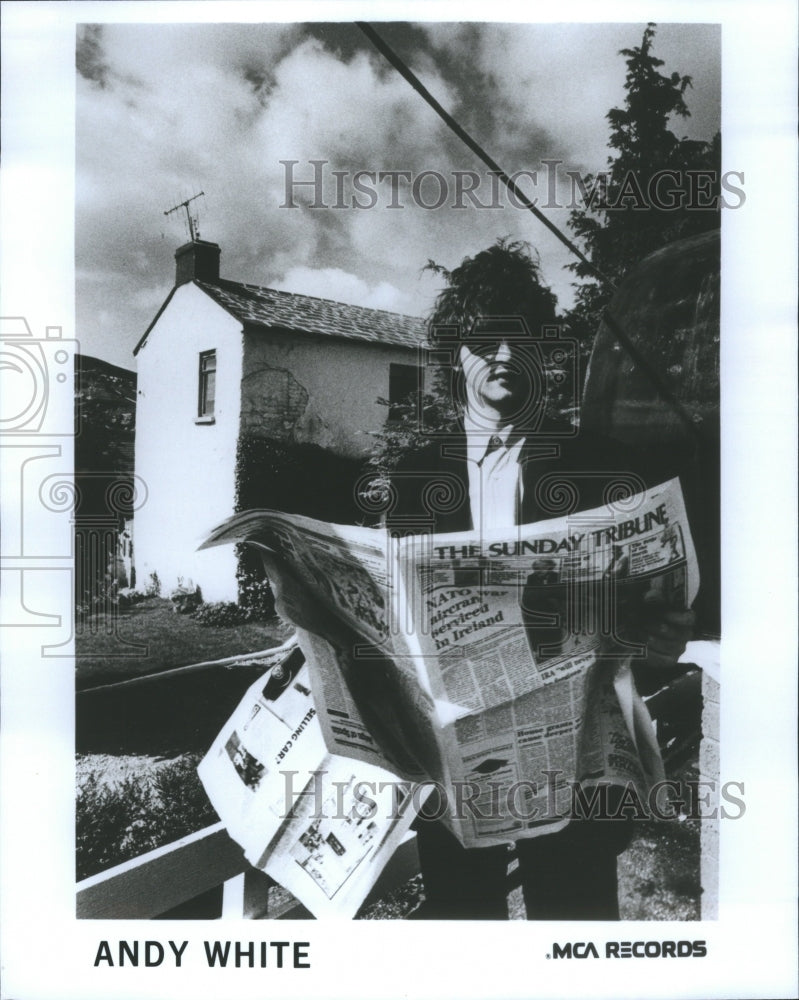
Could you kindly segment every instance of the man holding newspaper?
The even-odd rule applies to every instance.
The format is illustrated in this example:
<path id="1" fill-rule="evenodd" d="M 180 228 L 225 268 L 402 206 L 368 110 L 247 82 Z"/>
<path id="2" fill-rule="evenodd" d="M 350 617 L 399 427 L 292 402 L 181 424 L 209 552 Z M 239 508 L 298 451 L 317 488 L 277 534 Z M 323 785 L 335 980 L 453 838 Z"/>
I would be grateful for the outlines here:
<path id="1" fill-rule="evenodd" d="M 678 659 L 690 634 L 698 574 L 678 480 L 655 485 L 630 453 L 569 424 L 548 422 L 547 393 L 568 366 L 568 345 L 555 328 L 555 302 L 525 248 L 499 243 L 471 260 L 496 277 L 455 296 L 443 290 L 430 323 L 433 352 L 446 363 L 459 420 L 454 430 L 432 432 L 425 447 L 405 455 L 394 470 L 386 519 L 389 533 L 270 512 L 244 512 L 214 531 L 206 544 L 243 540 L 259 546 L 282 613 L 296 623 L 306 665 L 286 694 L 271 706 L 256 684 L 203 762 L 201 774 L 217 810 L 251 858 L 318 913 L 354 911 L 417 811 L 416 830 L 426 900 L 413 917 L 436 919 L 507 919 L 510 866 L 517 868 L 529 919 L 618 919 L 616 862 L 644 802 L 658 810 L 657 786 L 664 773 L 647 711 L 634 687 L 632 670 L 662 669 Z M 234 767 L 245 751 L 264 767 L 248 787 Z M 392 803 L 380 807 L 368 794 L 387 785 Z"/>
<path id="2" fill-rule="evenodd" d="M 429 530 L 444 532 L 473 529 L 484 537 L 510 525 L 527 524 L 552 517 L 555 509 L 548 499 L 568 491 L 570 512 L 579 524 L 579 511 L 599 506 L 613 481 L 636 483 L 641 463 L 609 441 L 596 438 L 584 427 L 576 437 L 551 437 L 545 426 L 546 373 L 542 370 L 541 339 L 556 322 L 553 295 L 537 281 L 536 266 L 529 260 L 529 277 L 510 292 L 498 282 L 472 294 L 467 316 L 453 302 L 446 290 L 439 297 L 430 324 L 435 347 L 447 346 L 453 363 L 452 390 L 463 428 L 449 440 L 437 441 L 422 453 L 406 457 L 393 480 L 398 497 L 389 522 L 398 531 L 419 516 L 433 518 Z M 630 839 L 632 825 L 625 820 L 606 821 L 576 818 L 560 831 L 515 841 L 528 919 L 618 919 L 616 857 Z M 418 915 L 431 918 L 506 919 L 508 853 L 503 847 L 464 849 L 442 822 L 418 822 L 417 834 L 427 899 Z M 644 592 L 637 603 L 635 620 L 623 623 L 631 636 L 645 642 L 644 662 L 659 668 L 673 662 L 683 653 L 694 618 L 688 609 L 666 605 L 657 592 Z M 551 600 L 525 608 L 534 576 L 552 576 L 552 560 L 538 559 L 522 593 L 522 617 L 541 659 L 581 627 L 568 608 L 569 594 L 560 587 L 560 614 Z M 462 501 L 436 513 L 426 501 L 436 480 L 444 489 L 460 482 Z M 519 252 L 495 246 L 480 254 L 486 267 L 506 272 L 519 265 Z M 434 795 L 423 810 L 433 816 L 439 804 Z M 629 660 L 615 660 L 629 674 Z M 540 595 L 555 587 L 536 587 Z M 544 561 L 549 574 L 539 573 Z"/>

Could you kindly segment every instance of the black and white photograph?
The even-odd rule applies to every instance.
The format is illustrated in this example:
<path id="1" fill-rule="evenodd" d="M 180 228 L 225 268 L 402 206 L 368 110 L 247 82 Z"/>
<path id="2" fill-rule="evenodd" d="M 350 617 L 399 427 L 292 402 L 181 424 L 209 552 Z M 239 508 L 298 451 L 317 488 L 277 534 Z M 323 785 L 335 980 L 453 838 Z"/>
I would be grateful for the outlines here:
<path id="1" fill-rule="evenodd" d="M 3 997 L 407 996 L 509 997 L 541 997 L 794 996 L 796 988 L 796 262 L 796 11 L 773 0 L 762 4 L 615 3 L 601 10 L 396 4 L 170 3 L 3 3 L 2 466 Z"/>

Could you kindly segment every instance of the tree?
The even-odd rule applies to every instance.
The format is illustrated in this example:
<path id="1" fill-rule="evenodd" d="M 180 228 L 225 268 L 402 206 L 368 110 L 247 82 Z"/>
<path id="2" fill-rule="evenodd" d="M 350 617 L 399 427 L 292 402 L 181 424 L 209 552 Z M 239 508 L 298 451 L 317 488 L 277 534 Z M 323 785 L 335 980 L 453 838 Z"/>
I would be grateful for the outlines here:
<path id="1" fill-rule="evenodd" d="M 74 409 L 75 428 L 74 477 L 76 500 L 74 512 L 76 559 L 75 597 L 78 608 L 92 607 L 98 614 L 115 590 L 118 565 L 117 539 L 126 519 L 132 517 L 137 497 L 134 476 L 134 457 L 136 382 L 135 373 L 85 355 L 77 355 L 75 370 Z M 84 612 L 80 611 L 78 622 L 85 625 Z"/>
<path id="2" fill-rule="evenodd" d="M 75 470 L 78 475 L 85 473 L 129 473 L 133 471 L 134 456 L 136 394 L 136 376 L 134 372 L 84 354 L 77 354 L 75 360 L 74 403 L 75 438 Z"/>
<path id="3" fill-rule="evenodd" d="M 623 108 L 612 108 L 606 116 L 610 125 L 608 171 L 584 179 L 584 205 L 572 211 L 569 223 L 589 260 L 614 284 L 643 257 L 671 241 L 719 227 L 719 203 L 720 135 L 707 142 L 678 138 L 668 126 L 674 116 L 685 119 L 691 115 L 684 99 L 692 79 L 675 72 L 667 76 L 659 71 L 664 62 L 651 54 L 656 25 L 649 23 L 645 29 L 640 46 L 619 51 L 626 59 L 625 100 Z M 612 294 L 612 287 L 595 279 L 589 267 L 581 261 L 567 266 L 580 277 L 588 279 L 577 287 L 576 305 L 568 318 L 571 332 L 584 339 L 594 337 L 602 312 Z"/>

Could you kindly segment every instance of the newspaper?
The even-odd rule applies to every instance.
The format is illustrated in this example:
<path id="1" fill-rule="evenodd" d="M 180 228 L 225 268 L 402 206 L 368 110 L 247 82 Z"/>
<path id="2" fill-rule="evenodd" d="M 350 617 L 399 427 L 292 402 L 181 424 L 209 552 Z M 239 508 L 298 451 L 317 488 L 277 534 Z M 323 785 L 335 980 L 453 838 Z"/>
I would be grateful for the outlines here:
<path id="1" fill-rule="evenodd" d="M 690 607 L 698 590 L 698 569 L 678 479 L 649 490 L 594 510 L 498 532 L 392 538 L 387 531 L 329 524 L 271 511 L 251 511 L 231 519 L 212 533 L 205 545 L 247 540 L 269 551 L 285 574 L 287 608 L 303 626 L 297 629 L 317 707 L 318 737 L 328 752 L 395 774 L 398 789 L 420 782 L 439 788 L 445 806 L 441 818 L 466 847 L 500 844 L 561 829 L 573 814 L 575 794 L 585 797 L 598 788 L 636 789 L 641 796 L 664 774 L 651 722 L 633 683 L 631 664 L 646 653 L 647 620 L 652 610 Z"/>
<path id="2" fill-rule="evenodd" d="M 385 770 L 327 752 L 310 686 L 309 670 L 298 648 L 281 664 L 253 684 L 197 768 L 208 795 L 232 837 L 243 847 L 246 859 L 292 893 L 316 916 L 352 917 L 407 831 L 415 813 L 410 807 L 414 786 L 400 784 Z M 382 785 L 390 790 L 392 798 L 371 798 L 364 790 Z"/>

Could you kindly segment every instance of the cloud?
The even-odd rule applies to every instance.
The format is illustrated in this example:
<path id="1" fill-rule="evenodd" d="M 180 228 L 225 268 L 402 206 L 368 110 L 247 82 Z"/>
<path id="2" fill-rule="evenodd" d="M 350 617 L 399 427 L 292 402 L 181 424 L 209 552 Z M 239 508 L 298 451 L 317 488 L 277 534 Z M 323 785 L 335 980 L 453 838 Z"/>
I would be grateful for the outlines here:
<path id="1" fill-rule="evenodd" d="M 84 344 L 118 364 L 132 364 L 130 352 L 151 319 L 160 288 L 166 296 L 174 276 L 174 249 L 188 238 L 182 213 L 163 212 L 201 190 L 205 196 L 197 201 L 201 236 L 221 244 L 223 277 L 349 300 L 424 315 L 441 281 L 420 270 L 430 257 L 451 268 L 503 235 L 531 241 L 541 252 L 543 273 L 566 306 L 571 296 L 567 251 L 526 212 L 508 206 L 485 210 L 454 208 L 455 170 L 477 170 L 488 192 L 486 169 L 352 25 L 163 24 L 143 25 L 106 24 L 84 28 L 78 52 L 76 223 L 78 334 Z M 382 25 L 380 31 L 404 56 L 434 94 L 507 170 L 538 169 L 543 156 L 562 159 L 566 168 L 597 170 L 607 157 L 605 112 L 623 99 L 623 63 L 617 49 L 640 42 L 643 25 L 450 24 Z M 718 120 L 717 91 L 717 40 L 708 26 L 660 26 L 655 46 L 668 53 L 667 69 L 696 75 L 689 101 L 699 112 L 690 127 L 708 127 Z M 359 169 L 378 175 L 381 171 L 438 172 L 449 187 L 444 206 L 431 211 L 414 202 L 408 181 L 400 181 L 401 208 L 390 208 L 389 181 L 374 180 L 378 203 L 368 210 L 352 208 L 353 176 Z M 316 193 L 311 187 L 294 188 L 296 209 L 286 205 L 286 161 L 295 160 L 295 179 L 313 178 L 313 159 L 324 161 L 326 208 L 312 208 Z M 333 171 L 338 171 L 347 208 L 333 208 L 338 196 Z M 548 213 L 565 228 L 566 211 Z"/>
<path id="2" fill-rule="evenodd" d="M 646 24 L 493 24 L 477 25 L 469 24 L 433 24 L 423 26 L 433 45 L 457 58 L 478 76 L 484 89 L 480 102 L 491 111 L 490 139 L 503 145 L 511 159 L 509 169 L 534 168 L 543 157 L 562 158 L 566 167 L 594 172 L 606 163 L 608 133 L 607 110 L 624 102 L 624 61 L 618 50 L 640 44 Z M 719 93 L 719 25 L 665 24 L 657 26 L 653 52 L 666 63 L 661 71 L 693 74 L 696 91 L 687 98 L 701 109 L 696 118 L 704 128 L 685 132 L 683 122 L 678 123 L 677 132 L 709 140 L 718 126 L 718 107 L 706 96 Z"/>
<path id="3" fill-rule="evenodd" d="M 375 286 L 371 286 L 358 276 L 336 268 L 316 269 L 302 266 L 291 268 L 282 279 L 274 283 L 274 287 L 286 291 L 324 298 L 356 305 L 397 312 L 407 312 L 411 306 L 407 296 L 391 283 L 384 281 Z"/>

